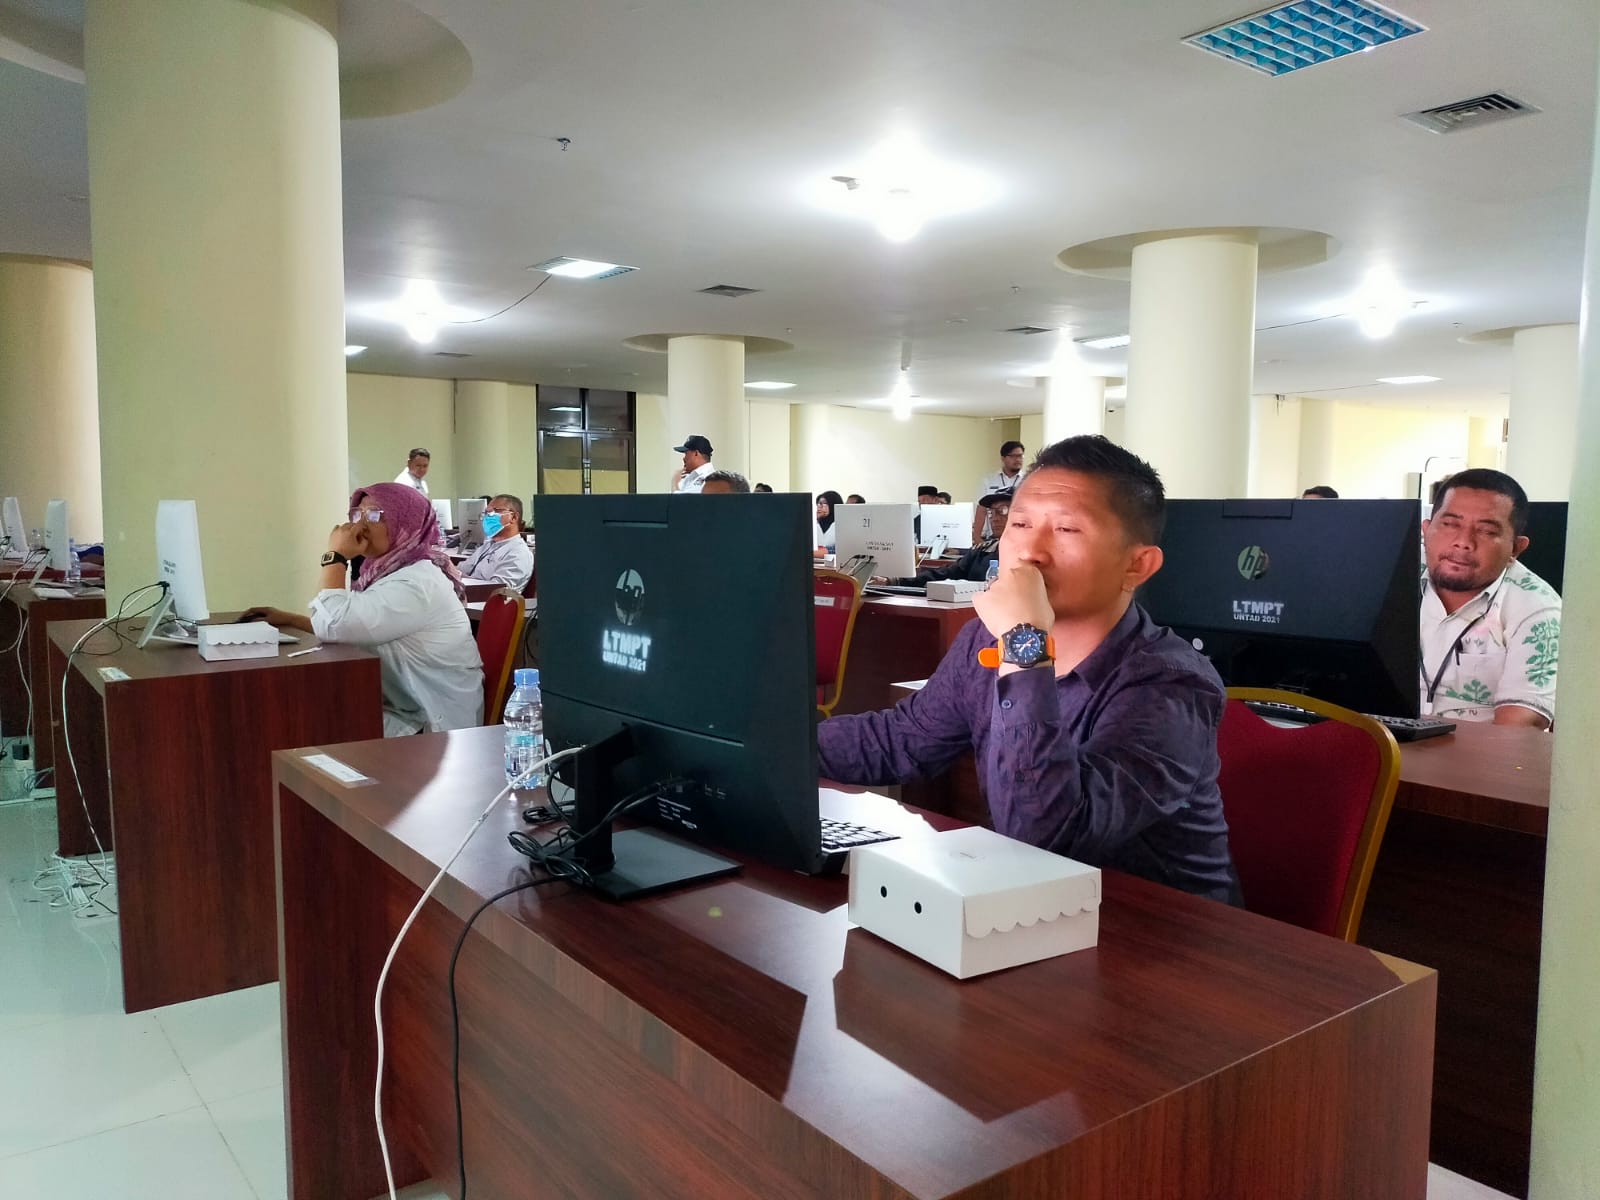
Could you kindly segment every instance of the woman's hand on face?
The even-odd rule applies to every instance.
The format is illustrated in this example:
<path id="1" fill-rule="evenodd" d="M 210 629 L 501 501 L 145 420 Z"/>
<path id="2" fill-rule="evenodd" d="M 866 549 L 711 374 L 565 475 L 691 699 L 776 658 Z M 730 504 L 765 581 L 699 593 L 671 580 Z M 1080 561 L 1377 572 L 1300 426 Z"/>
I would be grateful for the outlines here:
<path id="1" fill-rule="evenodd" d="M 328 546 L 329 550 L 342 554 L 347 558 L 353 558 L 365 554 L 368 541 L 368 536 L 364 521 L 337 525 L 331 531 Z"/>

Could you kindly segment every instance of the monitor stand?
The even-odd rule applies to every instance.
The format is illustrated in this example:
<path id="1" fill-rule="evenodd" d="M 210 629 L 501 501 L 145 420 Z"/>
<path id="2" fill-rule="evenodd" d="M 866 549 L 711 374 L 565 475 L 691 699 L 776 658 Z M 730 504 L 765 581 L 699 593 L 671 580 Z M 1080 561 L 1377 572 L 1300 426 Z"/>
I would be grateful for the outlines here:
<path id="1" fill-rule="evenodd" d="M 657 831 L 636 829 L 613 833 L 609 823 L 597 828 L 621 799 L 614 768 L 637 753 L 632 733 L 626 728 L 592 745 L 575 756 L 574 828 L 581 835 L 593 830 L 573 852 L 574 858 L 589 872 L 595 889 L 614 900 L 632 899 L 739 871 L 739 863 L 698 849 Z"/>

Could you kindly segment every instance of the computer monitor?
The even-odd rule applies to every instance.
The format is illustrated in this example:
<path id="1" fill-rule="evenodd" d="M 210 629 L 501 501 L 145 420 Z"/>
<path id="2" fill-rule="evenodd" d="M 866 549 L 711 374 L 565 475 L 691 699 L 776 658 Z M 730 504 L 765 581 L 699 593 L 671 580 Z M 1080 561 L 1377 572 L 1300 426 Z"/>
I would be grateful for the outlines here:
<path id="1" fill-rule="evenodd" d="M 926 513 L 942 506 L 920 506 L 912 504 L 838 505 L 835 510 L 836 531 L 835 550 L 836 561 L 843 563 L 859 555 L 868 555 L 876 561 L 876 574 L 893 578 L 915 575 L 917 562 L 915 520 L 919 512 Z"/>
<path id="2" fill-rule="evenodd" d="M 742 852 L 780 868 L 813 872 L 823 869 L 817 791 L 811 501 L 805 494 L 720 496 L 689 505 L 665 495 L 542 495 L 539 506 L 541 669 L 545 735 L 554 751 L 586 744 L 573 770 L 577 831 L 593 830 L 618 801 L 656 783 L 669 789 L 634 816 L 678 836 Z M 736 865 L 650 830 L 591 834 L 576 855 L 607 895 L 626 898 L 731 870 Z"/>
<path id="3" fill-rule="evenodd" d="M 44 565 L 65 575 L 70 566 L 72 553 L 69 531 L 68 503 L 64 500 L 51 498 L 47 503 L 44 527 L 44 545 L 47 555 Z"/>
<path id="4" fill-rule="evenodd" d="M 156 516 L 156 546 L 158 565 L 158 580 L 167 584 L 166 592 L 158 609 L 146 624 L 138 643 L 142 648 L 154 637 L 178 636 L 180 640 L 193 641 L 193 628 L 184 629 L 181 623 L 195 624 L 209 619 L 198 529 L 197 505 L 194 500 L 160 500 Z M 180 623 L 173 629 L 173 616 Z"/>
<path id="5" fill-rule="evenodd" d="M 6 553 L 8 557 L 24 557 L 30 552 L 27 530 L 22 520 L 20 504 L 16 496 L 7 496 L 3 502 L 3 517 L 4 533 L 8 542 Z"/>
<path id="6" fill-rule="evenodd" d="M 451 501 L 447 499 L 432 499 L 431 504 L 441 531 L 446 531 L 455 528 L 453 521 Z"/>
<path id="7" fill-rule="evenodd" d="M 460 498 L 456 504 L 462 548 L 471 550 L 483 544 L 482 518 L 487 506 L 481 498 Z"/>
<path id="8" fill-rule="evenodd" d="M 946 548 L 969 549 L 972 543 L 971 535 L 975 517 L 975 504 L 967 501 L 948 505 L 930 505 L 920 506 L 920 534 L 923 544 L 931 545 L 942 538 Z"/>
<path id="9" fill-rule="evenodd" d="M 1559 595 L 1562 591 L 1564 578 L 1564 559 L 1567 537 L 1568 502 L 1536 501 L 1530 503 L 1525 533 L 1529 538 L 1529 545 L 1518 558 L 1524 565 L 1547 582 Z"/>
<path id="10" fill-rule="evenodd" d="M 1163 538 L 1164 565 L 1140 590 L 1137 598 L 1153 619 L 1191 640 L 1210 658 L 1227 685 L 1295 690 L 1358 711 L 1395 716 L 1419 716 L 1419 593 L 1421 565 L 1418 507 L 1414 501 L 1181 500 L 1169 502 Z"/>

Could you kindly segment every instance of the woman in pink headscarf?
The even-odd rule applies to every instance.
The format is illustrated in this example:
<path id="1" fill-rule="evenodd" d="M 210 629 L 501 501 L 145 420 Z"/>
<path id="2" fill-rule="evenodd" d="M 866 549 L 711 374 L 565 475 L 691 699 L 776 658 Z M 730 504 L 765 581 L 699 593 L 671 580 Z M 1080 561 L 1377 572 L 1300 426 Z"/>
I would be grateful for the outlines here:
<path id="1" fill-rule="evenodd" d="M 380 658 L 385 736 L 471 727 L 482 722 L 483 669 L 463 603 L 460 576 L 439 545 L 437 520 L 428 499 L 415 489 L 392 483 L 379 483 L 355 491 L 350 500 L 349 522 L 333 528 L 321 565 L 320 590 L 311 602 L 309 616 L 270 608 L 251 609 L 244 617 L 310 632 L 325 642 L 354 644 L 372 650 Z M 359 568 L 351 579 L 350 563 L 359 558 Z"/>

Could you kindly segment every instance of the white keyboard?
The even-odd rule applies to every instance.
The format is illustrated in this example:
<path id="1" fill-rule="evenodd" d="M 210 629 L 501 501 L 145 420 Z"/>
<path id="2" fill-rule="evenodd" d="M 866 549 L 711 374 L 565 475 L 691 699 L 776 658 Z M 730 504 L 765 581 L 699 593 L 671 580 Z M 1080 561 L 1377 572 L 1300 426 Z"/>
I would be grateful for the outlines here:
<path id="1" fill-rule="evenodd" d="M 970 602 L 973 596 L 986 590 L 986 583 L 981 581 L 959 580 L 935 580 L 928 582 L 926 590 L 926 598 L 931 601 L 956 602 Z"/>

